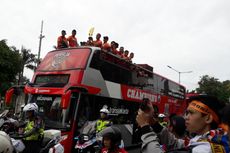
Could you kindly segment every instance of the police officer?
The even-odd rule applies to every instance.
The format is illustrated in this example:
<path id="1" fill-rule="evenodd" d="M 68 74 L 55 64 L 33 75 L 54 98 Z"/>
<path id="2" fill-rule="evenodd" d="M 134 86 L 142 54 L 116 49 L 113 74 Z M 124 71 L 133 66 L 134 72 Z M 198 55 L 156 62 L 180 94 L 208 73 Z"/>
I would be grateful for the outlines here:
<path id="1" fill-rule="evenodd" d="M 39 152 L 40 148 L 40 145 L 43 138 L 44 132 L 44 124 L 42 118 L 38 116 L 38 107 L 36 103 L 29 103 L 23 108 L 23 112 L 25 112 L 28 119 L 28 121 L 25 128 L 24 133 L 24 142 L 26 147 L 23 153 L 34 153 Z"/>
<path id="2" fill-rule="evenodd" d="M 106 106 L 104 106 L 100 111 L 100 119 L 97 120 L 96 125 L 96 131 L 97 133 L 101 131 L 107 127 L 110 126 L 111 123 L 108 119 L 109 110 L 108 110 Z"/>
<path id="3" fill-rule="evenodd" d="M 161 112 L 158 116 L 158 119 L 161 126 L 167 127 L 167 122 L 165 121 L 164 120 L 166 116 L 162 113 Z"/>

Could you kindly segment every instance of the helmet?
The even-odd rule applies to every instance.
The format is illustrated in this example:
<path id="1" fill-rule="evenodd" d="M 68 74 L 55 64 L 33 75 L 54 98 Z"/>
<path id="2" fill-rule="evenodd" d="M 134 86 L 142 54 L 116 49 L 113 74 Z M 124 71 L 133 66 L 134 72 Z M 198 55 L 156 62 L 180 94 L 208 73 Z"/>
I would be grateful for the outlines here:
<path id="1" fill-rule="evenodd" d="M 13 147 L 11 143 L 10 138 L 4 131 L 0 131 L 0 143 L 1 141 L 0 146 L 0 152 L 3 153 L 12 153 L 13 151 Z"/>
<path id="2" fill-rule="evenodd" d="M 25 106 L 23 109 L 24 112 L 28 111 L 32 111 L 37 112 L 38 111 L 38 107 L 36 103 L 29 103 L 26 105 Z"/>
<path id="3" fill-rule="evenodd" d="M 157 116 L 160 118 L 162 118 L 167 117 L 163 114 L 161 113 Z"/>
<path id="4" fill-rule="evenodd" d="M 102 108 L 100 111 L 100 113 L 102 113 L 109 114 L 109 110 L 106 108 Z"/>
<path id="5" fill-rule="evenodd" d="M 120 145 L 121 141 L 122 138 L 120 129 L 116 127 L 112 126 L 106 128 L 102 131 L 102 135 L 103 139 L 106 137 L 110 139 L 114 145 Z"/>

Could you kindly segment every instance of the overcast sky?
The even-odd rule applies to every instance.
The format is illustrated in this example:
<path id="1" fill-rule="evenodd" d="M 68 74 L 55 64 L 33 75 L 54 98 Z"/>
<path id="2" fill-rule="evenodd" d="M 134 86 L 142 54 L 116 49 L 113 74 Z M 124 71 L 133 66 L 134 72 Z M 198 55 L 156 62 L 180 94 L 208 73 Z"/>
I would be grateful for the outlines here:
<path id="1" fill-rule="evenodd" d="M 72 29 L 77 29 L 77 37 L 79 41 L 85 41 L 88 36 L 88 32 L 91 27 L 95 27 L 94 35 L 99 32 L 103 35 L 108 35 L 110 39 L 116 41 L 130 51 L 135 53 L 134 63 L 146 63 L 154 67 L 155 72 L 177 82 L 180 74 L 167 67 L 168 65 L 181 72 L 190 71 L 194 71 L 191 73 L 181 73 L 181 83 L 190 90 L 194 89 L 198 87 L 197 83 L 202 75 L 207 75 L 217 78 L 221 81 L 230 80 L 230 70 L 229 66 L 230 50 L 230 0 L 129 0 L 39 0 L 35 1 L 31 0 L 1 0 L 0 11 L 0 18 L 1 24 L 0 35 L 0 39 L 8 39 L 8 46 L 16 46 L 19 50 L 23 44 L 26 49 L 31 49 L 32 53 L 37 54 L 38 50 L 41 21 L 44 20 L 44 26 L 43 33 L 45 37 L 42 42 L 41 58 L 45 56 L 47 52 L 53 50 L 53 45 L 56 45 L 56 41 L 62 29 L 66 30 L 69 36 Z M 26 76 L 32 78 L 32 71 L 26 70 Z"/>

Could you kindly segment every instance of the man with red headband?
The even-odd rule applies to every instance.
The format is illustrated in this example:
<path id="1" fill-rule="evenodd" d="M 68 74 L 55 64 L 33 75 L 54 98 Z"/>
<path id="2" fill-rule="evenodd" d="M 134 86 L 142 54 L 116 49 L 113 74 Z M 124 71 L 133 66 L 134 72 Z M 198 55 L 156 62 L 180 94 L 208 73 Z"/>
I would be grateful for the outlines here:
<path id="1" fill-rule="evenodd" d="M 148 112 L 139 110 L 137 115 L 136 120 L 141 129 L 142 134 L 141 138 L 143 142 L 142 147 L 142 153 L 151 153 L 156 152 L 160 153 L 164 152 L 160 146 L 161 145 L 165 145 L 167 149 L 167 152 L 172 153 L 179 152 L 179 151 L 195 153 L 229 153 L 228 139 L 227 135 L 220 129 L 218 129 L 218 125 L 220 122 L 220 118 L 219 111 L 223 108 L 223 104 L 220 103 L 215 97 L 204 95 L 200 95 L 196 96 L 190 98 L 188 107 L 186 111 L 185 118 L 185 122 L 187 130 L 191 133 L 196 134 L 196 136 L 190 139 L 189 143 L 187 144 L 182 139 L 176 139 L 174 135 L 168 131 L 168 129 L 160 126 L 156 119 L 152 117 L 154 112 L 150 103 L 148 106 L 150 108 Z"/>

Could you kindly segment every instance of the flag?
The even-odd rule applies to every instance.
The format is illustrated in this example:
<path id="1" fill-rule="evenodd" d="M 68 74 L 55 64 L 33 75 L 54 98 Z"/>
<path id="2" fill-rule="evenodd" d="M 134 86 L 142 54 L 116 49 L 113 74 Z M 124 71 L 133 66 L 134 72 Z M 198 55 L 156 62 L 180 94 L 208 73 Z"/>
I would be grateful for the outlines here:
<path id="1" fill-rule="evenodd" d="M 91 29 L 90 27 L 89 33 L 89 37 L 92 37 L 93 36 L 94 28 L 93 26 Z"/>

